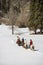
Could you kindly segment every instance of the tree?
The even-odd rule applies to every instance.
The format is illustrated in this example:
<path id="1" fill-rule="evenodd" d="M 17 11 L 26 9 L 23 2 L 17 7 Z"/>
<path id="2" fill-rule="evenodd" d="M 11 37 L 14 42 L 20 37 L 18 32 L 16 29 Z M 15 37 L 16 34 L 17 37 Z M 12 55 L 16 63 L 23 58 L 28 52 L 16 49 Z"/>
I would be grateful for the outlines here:
<path id="1" fill-rule="evenodd" d="M 18 6 L 13 4 L 14 1 L 11 0 L 11 2 L 9 14 L 10 22 L 12 26 L 12 34 L 14 34 L 14 26 L 18 16 L 19 16 L 20 10 L 20 6 L 18 2 L 19 7 L 16 7 Z"/>
<path id="2" fill-rule="evenodd" d="M 30 18 L 28 24 L 28 28 L 29 26 L 30 30 L 34 30 L 36 34 L 36 25 L 34 21 L 35 21 L 35 0 L 31 0 L 30 5 Z"/>
<path id="3" fill-rule="evenodd" d="M 0 0 L 0 10 L 1 10 L 5 13 L 7 13 L 9 11 L 10 5 L 10 0 Z"/>
<path id="4" fill-rule="evenodd" d="M 31 0 L 30 7 L 30 14 L 31 12 L 30 17 L 28 24 L 28 27 L 29 25 L 30 29 L 35 30 L 35 32 L 36 34 L 36 30 L 39 28 L 40 29 L 40 33 L 42 33 L 43 27 L 43 4 L 42 6 L 43 2 L 42 0 Z"/>

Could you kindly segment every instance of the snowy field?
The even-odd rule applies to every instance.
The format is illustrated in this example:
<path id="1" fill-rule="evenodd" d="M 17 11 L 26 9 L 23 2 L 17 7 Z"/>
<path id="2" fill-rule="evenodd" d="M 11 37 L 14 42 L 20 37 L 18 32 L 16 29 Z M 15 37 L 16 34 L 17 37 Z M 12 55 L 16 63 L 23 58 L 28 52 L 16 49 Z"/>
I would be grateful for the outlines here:
<path id="1" fill-rule="evenodd" d="M 15 27 L 15 33 L 13 36 L 11 33 L 11 29 L 8 27 L 10 26 L 0 25 L 0 65 L 43 65 L 43 35 L 29 35 L 30 32 L 29 32 L 27 28 L 23 29 L 25 28 L 21 29 Z M 27 49 L 27 50 L 22 47 L 23 46 L 18 46 L 16 43 L 17 37 L 20 32 L 21 35 L 18 36 L 22 39 L 22 38 L 26 39 L 25 42 L 27 42 L 28 45 L 31 38 L 32 39 L 36 50 L 39 50 L 37 51 L 33 51 L 29 49 Z M 17 35 L 17 33 L 18 33 L 18 34 Z M 23 34 L 21 34 L 21 33 L 22 33 Z"/>

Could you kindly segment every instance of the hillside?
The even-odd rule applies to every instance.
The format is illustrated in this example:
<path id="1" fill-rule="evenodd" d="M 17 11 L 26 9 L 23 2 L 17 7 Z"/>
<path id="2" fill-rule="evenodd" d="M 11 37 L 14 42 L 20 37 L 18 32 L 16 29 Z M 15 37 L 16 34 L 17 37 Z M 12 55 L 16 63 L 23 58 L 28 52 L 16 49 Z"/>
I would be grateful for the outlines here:
<path id="1" fill-rule="evenodd" d="M 43 36 L 42 35 L 30 35 L 28 33 L 23 33 L 23 34 L 19 35 L 18 34 L 17 35 L 15 34 L 13 35 L 11 34 L 11 29 L 9 29 L 10 26 L 7 26 L 3 24 L 3 25 L 0 25 L 0 65 L 43 65 Z M 16 44 L 16 41 L 17 41 L 17 36 L 20 36 L 20 39 L 24 38 L 25 39 L 27 40 L 27 44 L 29 44 L 29 41 L 31 39 L 33 40 L 33 44 L 34 44 L 36 50 L 37 49 L 38 51 L 33 51 L 29 49 L 26 49 L 21 46 L 19 46 Z M 20 32 L 19 32 L 21 30 L 24 31 L 24 29 L 25 29 L 26 32 L 27 32 L 25 28 L 23 29 L 20 28 L 20 30 L 17 29 L 17 30 L 15 30 L 17 32 L 17 30 L 18 30 L 19 34 Z"/>

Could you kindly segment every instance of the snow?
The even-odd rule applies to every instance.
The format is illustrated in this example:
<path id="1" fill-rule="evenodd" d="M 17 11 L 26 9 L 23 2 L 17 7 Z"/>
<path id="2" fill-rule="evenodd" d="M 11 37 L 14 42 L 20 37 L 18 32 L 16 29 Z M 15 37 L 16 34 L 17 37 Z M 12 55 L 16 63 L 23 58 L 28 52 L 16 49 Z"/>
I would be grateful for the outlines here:
<path id="1" fill-rule="evenodd" d="M 36 32 L 40 32 L 40 29 L 37 29 Z"/>
<path id="2" fill-rule="evenodd" d="M 4 25 L 0 25 L 0 65 L 43 65 L 43 35 L 29 35 L 29 33 L 24 33 L 26 32 L 30 32 L 26 30 L 28 29 L 26 28 L 27 29 L 23 28 L 24 29 L 16 28 L 15 30 L 15 34 L 17 30 L 18 33 L 21 33 L 21 31 L 24 32 L 20 35 L 16 34 L 12 35 L 11 33 L 11 29 L 10 31 L 9 26 L 7 26 L 3 24 Z M 29 49 L 25 49 L 21 46 L 19 46 L 16 44 L 17 36 L 20 36 L 21 40 L 23 38 L 27 39 L 24 41 L 27 42 L 28 45 L 31 38 L 32 39 L 34 43 L 35 47 L 35 49 L 39 50 L 37 51 L 33 51 Z"/>

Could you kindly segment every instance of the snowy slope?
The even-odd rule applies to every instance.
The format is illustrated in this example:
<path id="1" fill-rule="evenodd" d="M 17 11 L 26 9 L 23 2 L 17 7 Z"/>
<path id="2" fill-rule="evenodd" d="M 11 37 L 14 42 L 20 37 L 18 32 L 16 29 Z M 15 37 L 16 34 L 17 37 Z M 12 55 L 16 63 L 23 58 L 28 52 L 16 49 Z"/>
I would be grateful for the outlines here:
<path id="1" fill-rule="evenodd" d="M 27 40 L 27 44 L 29 44 L 29 40 L 32 39 L 34 43 L 36 49 L 38 49 L 38 51 L 31 51 L 29 48 L 28 50 L 24 49 L 21 45 L 20 47 L 16 44 L 17 36 L 18 35 L 11 35 L 11 30 L 9 30 L 8 26 L 2 25 L 0 27 L 0 65 L 43 65 L 43 35 L 29 35 L 28 33 L 24 33 L 20 35 L 19 35 L 21 39 L 24 38 Z M 22 30 L 23 30 L 23 29 L 22 28 Z M 25 28 L 25 30 L 26 30 L 26 29 Z"/>

